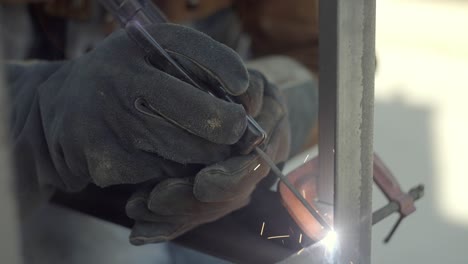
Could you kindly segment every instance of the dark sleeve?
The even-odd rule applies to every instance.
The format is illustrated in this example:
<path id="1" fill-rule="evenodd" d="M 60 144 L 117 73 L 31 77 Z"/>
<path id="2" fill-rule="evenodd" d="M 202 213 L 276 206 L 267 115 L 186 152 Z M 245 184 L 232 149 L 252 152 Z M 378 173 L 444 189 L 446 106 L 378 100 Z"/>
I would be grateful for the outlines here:
<path id="1" fill-rule="evenodd" d="M 43 134 L 42 123 L 39 104 L 37 98 L 37 91 L 43 82 L 45 82 L 57 69 L 61 67 L 62 63 L 58 62 L 34 62 L 22 63 L 6 63 L 6 79 L 10 97 L 11 113 L 10 121 L 11 127 L 11 135 L 13 143 L 14 168 L 17 182 L 17 188 L 16 192 L 18 196 L 20 204 L 20 217 L 24 220 L 36 208 L 50 197 L 53 191 L 52 185 L 48 183 L 49 177 L 54 175 L 55 171 L 47 150 L 45 138 Z"/>
<path id="2" fill-rule="evenodd" d="M 318 0 L 237 0 L 235 3 L 238 13 L 242 21 L 245 31 L 251 34 L 254 56 L 258 57 L 268 55 L 285 55 L 291 57 L 305 65 L 313 72 L 317 74 L 318 68 Z"/>

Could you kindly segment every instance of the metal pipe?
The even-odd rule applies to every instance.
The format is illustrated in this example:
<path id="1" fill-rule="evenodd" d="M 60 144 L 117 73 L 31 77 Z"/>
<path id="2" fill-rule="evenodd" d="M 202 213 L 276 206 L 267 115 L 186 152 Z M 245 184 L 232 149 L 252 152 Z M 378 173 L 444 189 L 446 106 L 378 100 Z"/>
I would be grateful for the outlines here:
<path id="1" fill-rule="evenodd" d="M 371 236 L 372 210 L 371 206 L 372 190 L 372 157 L 374 82 L 375 62 L 375 0 L 329 0 L 320 2 L 320 111 L 320 159 L 321 173 L 319 182 L 320 194 L 319 198 L 329 203 L 330 197 L 330 184 L 334 184 L 334 225 L 339 237 L 340 249 L 337 258 L 337 263 L 370 263 L 371 249 Z"/>

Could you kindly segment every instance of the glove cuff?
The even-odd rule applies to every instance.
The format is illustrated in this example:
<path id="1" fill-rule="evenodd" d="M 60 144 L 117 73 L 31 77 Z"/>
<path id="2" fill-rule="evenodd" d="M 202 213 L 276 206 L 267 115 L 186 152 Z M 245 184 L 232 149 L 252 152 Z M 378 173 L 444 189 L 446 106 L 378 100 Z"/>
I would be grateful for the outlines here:
<path id="1" fill-rule="evenodd" d="M 55 72 L 60 68 L 63 62 L 51 62 L 32 61 L 28 62 L 9 62 L 5 64 L 6 74 L 6 79 L 10 97 L 10 104 L 12 108 L 10 120 L 11 125 L 10 129 L 13 142 L 14 167 L 16 176 L 16 180 L 17 192 L 20 204 L 20 214 L 22 219 L 26 219 L 41 203 L 49 198 L 53 192 L 53 187 L 57 187 L 63 185 L 57 174 L 51 159 L 44 134 L 38 98 L 38 91 L 40 86 Z"/>

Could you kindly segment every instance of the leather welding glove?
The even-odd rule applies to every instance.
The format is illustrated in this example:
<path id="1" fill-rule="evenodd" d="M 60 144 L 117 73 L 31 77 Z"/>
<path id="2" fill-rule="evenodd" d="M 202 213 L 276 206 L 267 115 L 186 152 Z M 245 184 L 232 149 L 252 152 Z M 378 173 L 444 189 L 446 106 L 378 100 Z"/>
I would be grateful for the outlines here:
<path id="1" fill-rule="evenodd" d="M 203 166 L 224 160 L 231 156 L 232 145 L 240 139 L 246 129 L 246 112 L 241 104 L 227 102 L 201 91 L 168 73 L 167 64 L 161 63 L 148 56 L 121 30 L 109 37 L 94 50 L 76 60 L 53 63 L 7 64 L 7 79 L 12 89 L 13 109 L 12 126 L 13 130 L 17 172 L 20 177 L 20 196 L 29 205 L 36 201 L 38 192 L 46 196 L 54 187 L 70 192 L 82 190 L 89 182 L 102 187 L 119 184 L 134 184 L 152 180 L 157 181 L 172 177 L 183 177 L 192 176 Z M 177 25 L 165 24 L 148 27 L 149 32 L 158 38 L 160 43 L 192 76 L 205 85 L 221 85 L 229 95 L 239 96 L 240 103 L 256 97 L 253 103 L 262 97 L 246 91 L 249 85 L 248 73 L 239 56 L 232 50 L 197 31 Z M 249 110 L 256 108 L 251 104 Z"/>
<path id="2" fill-rule="evenodd" d="M 173 239 L 201 224 L 216 220 L 248 204 L 252 193 L 256 186 L 270 171 L 269 166 L 255 153 L 235 156 L 202 169 L 195 177 L 177 178 L 167 179 L 154 186 L 148 185 L 143 189 L 134 194 L 127 203 L 127 215 L 136 220 L 130 238 L 131 243 L 137 245 L 161 242 Z M 263 101 L 259 113 L 251 113 L 268 134 L 268 137 L 263 147 L 266 152 L 276 164 L 286 160 L 289 153 L 290 133 L 285 104 L 276 87 L 268 83 L 259 73 L 251 72 L 251 84 L 261 84 L 259 85 L 251 85 L 248 90 L 254 90 L 258 87 L 263 87 Z"/>

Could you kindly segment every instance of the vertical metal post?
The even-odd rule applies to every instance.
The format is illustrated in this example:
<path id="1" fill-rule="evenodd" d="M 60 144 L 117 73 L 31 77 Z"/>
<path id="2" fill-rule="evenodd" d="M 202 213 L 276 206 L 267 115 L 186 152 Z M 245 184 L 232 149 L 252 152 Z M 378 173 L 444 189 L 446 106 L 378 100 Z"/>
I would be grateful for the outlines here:
<path id="1" fill-rule="evenodd" d="M 12 174 L 10 140 L 8 129 L 8 122 L 9 114 L 7 95 L 7 90 L 3 81 L 3 54 L 2 40 L 1 36 L 2 32 L 0 30 L 0 208 L 2 208 L 2 215 L 0 218 L 0 262 L 17 264 L 21 263 L 20 254 L 20 247 L 19 224 L 17 214 L 18 210 L 17 205 L 17 200 L 15 196 L 14 179 Z M 1 22 L 1 13 L 2 11 L 0 7 L 0 24 Z"/>
<path id="2" fill-rule="evenodd" d="M 318 195 L 320 201 L 328 204 L 333 205 L 335 165 L 335 132 L 337 104 L 338 74 L 338 51 L 337 26 L 338 4 L 336 0 L 320 1 L 319 8 L 319 21 L 320 27 L 319 32 L 319 37 L 320 41 L 319 46 L 319 77 L 320 75 L 319 88 L 319 162 Z"/>
<path id="3" fill-rule="evenodd" d="M 320 127 L 319 147 L 320 161 L 319 196 L 320 201 L 334 204 L 334 226 L 339 238 L 340 250 L 337 262 L 341 264 L 358 263 L 363 264 L 370 263 L 371 249 L 371 204 L 372 192 L 373 112 L 375 57 L 375 0 L 327 0 L 320 2 Z"/>

